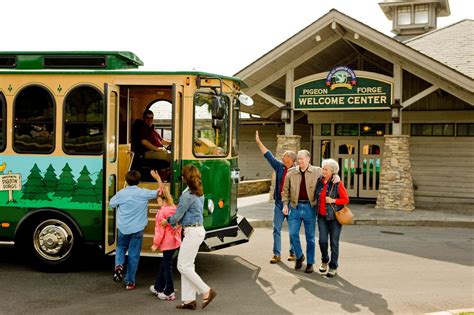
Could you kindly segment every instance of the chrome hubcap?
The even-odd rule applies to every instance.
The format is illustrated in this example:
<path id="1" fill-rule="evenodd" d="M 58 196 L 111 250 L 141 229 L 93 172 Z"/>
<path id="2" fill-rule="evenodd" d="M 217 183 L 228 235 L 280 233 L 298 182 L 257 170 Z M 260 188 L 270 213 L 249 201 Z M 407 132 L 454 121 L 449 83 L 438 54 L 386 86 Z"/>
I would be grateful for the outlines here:
<path id="1" fill-rule="evenodd" d="M 51 219 L 43 222 L 37 226 L 33 234 L 34 242 L 34 247 L 37 253 L 42 257 L 48 260 L 52 260 L 53 261 L 58 260 L 70 253 L 74 240 L 74 236 L 72 231 L 67 224 L 59 220 Z"/>

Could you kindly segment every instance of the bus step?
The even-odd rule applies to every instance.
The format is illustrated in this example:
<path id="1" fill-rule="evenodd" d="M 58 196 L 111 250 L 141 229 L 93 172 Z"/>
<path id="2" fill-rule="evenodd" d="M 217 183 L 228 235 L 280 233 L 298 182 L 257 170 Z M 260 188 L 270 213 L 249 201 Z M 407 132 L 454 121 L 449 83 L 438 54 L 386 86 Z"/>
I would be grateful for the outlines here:
<path id="1" fill-rule="evenodd" d="M 238 216 L 236 225 L 231 226 L 219 229 L 207 231 L 206 233 L 206 237 L 203 243 L 201 244 L 200 251 L 208 252 L 232 246 L 248 242 L 254 230 L 250 224 L 245 217 Z"/>

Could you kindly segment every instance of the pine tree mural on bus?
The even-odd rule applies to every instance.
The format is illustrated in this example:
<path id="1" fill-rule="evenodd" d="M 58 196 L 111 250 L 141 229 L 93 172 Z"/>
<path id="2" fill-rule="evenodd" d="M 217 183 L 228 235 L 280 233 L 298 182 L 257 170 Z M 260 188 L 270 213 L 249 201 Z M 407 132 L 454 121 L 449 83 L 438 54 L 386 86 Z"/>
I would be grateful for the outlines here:
<path id="1" fill-rule="evenodd" d="M 30 171 L 30 175 L 27 177 L 27 181 L 23 186 L 23 194 L 21 199 L 36 200 L 50 200 L 47 194 L 47 192 L 43 178 L 40 173 L 42 172 L 38 167 L 36 162 L 33 167 Z"/>
<path id="2" fill-rule="evenodd" d="M 76 202 L 84 202 L 97 203 L 97 198 L 96 193 L 94 189 L 94 185 L 92 184 L 92 180 L 90 176 L 89 177 L 90 173 L 85 165 L 84 166 L 80 173 L 79 179 L 78 177 L 76 188 L 73 194 L 71 201 Z"/>
<path id="3" fill-rule="evenodd" d="M 76 183 L 72 174 L 72 170 L 69 165 L 70 164 L 66 163 L 59 177 L 56 188 L 56 191 L 54 195 L 56 197 L 71 197 L 73 193 Z"/>
<path id="4" fill-rule="evenodd" d="M 98 202 L 102 202 L 103 196 L 103 170 L 101 169 L 97 176 L 97 178 L 95 182 L 94 188 L 97 198 Z"/>
<path id="5" fill-rule="evenodd" d="M 56 175 L 54 167 L 50 164 L 48 167 L 46 172 L 44 176 L 44 181 L 47 192 L 55 192 L 55 191 L 58 181 L 57 175 Z"/>

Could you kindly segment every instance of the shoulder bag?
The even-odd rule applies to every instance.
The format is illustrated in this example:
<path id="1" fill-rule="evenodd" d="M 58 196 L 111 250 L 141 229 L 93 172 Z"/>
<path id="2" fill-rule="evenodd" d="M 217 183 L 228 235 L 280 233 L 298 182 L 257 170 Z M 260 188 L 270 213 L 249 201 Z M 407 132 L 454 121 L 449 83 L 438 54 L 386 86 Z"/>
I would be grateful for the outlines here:
<path id="1" fill-rule="evenodd" d="M 348 225 L 353 223 L 353 214 L 349 208 L 345 205 L 341 210 L 337 211 L 336 210 L 332 203 L 328 204 L 330 205 L 334 212 L 337 220 L 341 225 Z M 330 191 L 329 196 L 330 198 L 333 188 L 334 188 L 334 184 L 333 184 Z"/>

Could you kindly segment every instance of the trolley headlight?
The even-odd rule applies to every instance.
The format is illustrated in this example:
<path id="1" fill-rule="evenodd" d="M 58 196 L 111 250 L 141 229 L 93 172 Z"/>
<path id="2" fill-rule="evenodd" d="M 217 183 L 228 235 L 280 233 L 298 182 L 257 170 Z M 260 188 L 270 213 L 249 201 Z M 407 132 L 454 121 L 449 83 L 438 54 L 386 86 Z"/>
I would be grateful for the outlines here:
<path id="1" fill-rule="evenodd" d="M 213 213 L 214 209 L 215 205 L 214 207 L 214 203 L 213 200 L 209 199 L 207 205 L 209 213 Z"/>

